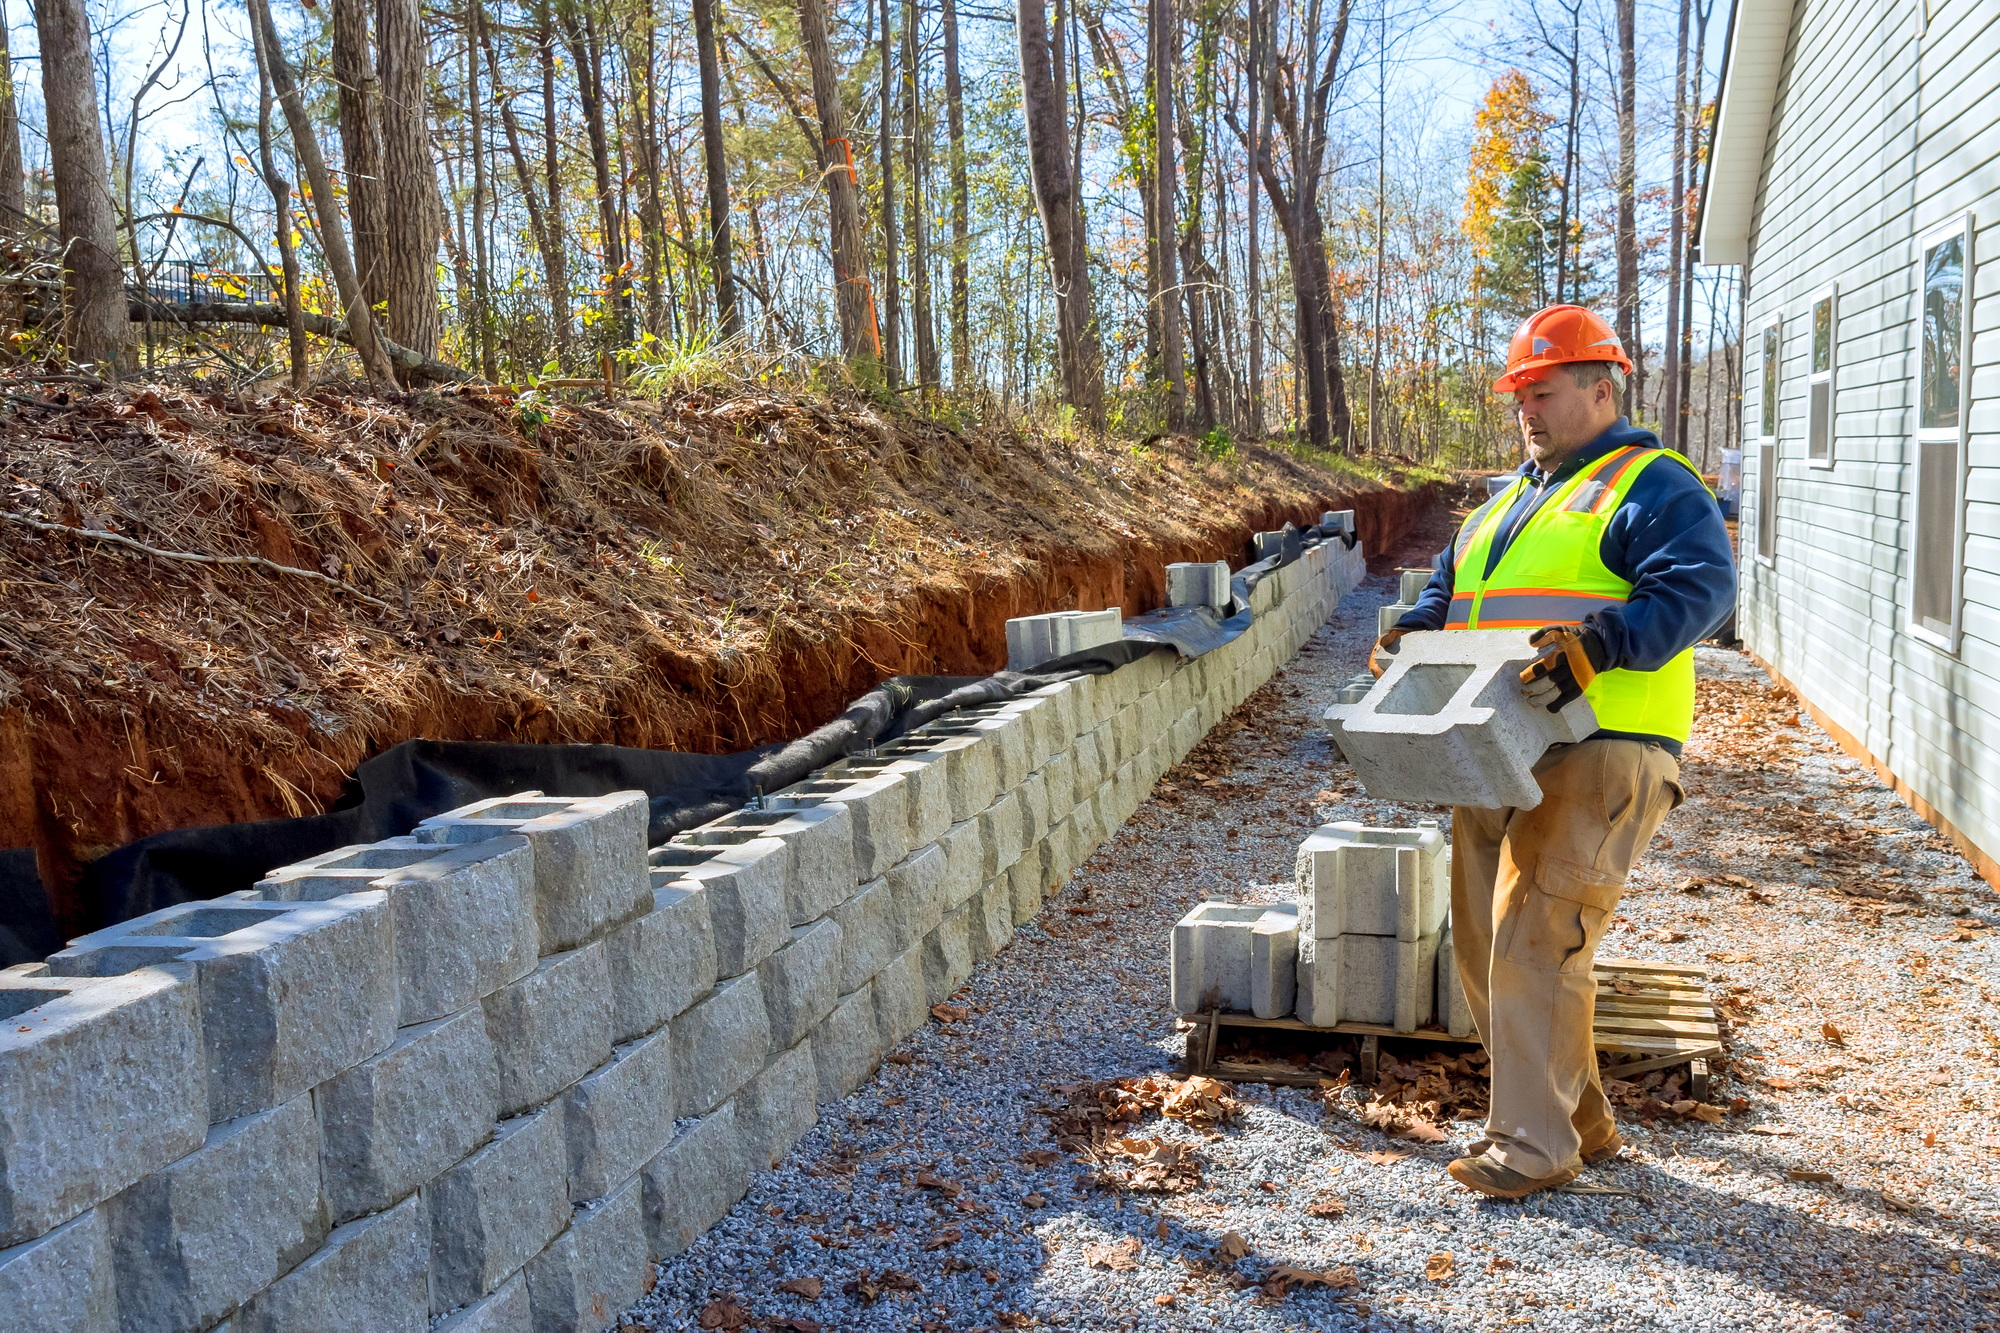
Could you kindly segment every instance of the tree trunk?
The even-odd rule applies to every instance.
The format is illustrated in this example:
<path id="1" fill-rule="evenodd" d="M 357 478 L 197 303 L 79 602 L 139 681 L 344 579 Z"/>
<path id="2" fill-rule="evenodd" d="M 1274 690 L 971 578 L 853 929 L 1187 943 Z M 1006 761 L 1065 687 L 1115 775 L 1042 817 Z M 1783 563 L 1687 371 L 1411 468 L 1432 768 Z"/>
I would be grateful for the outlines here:
<path id="1" fill-rule="evenodd" d="M 883 250 L 882 337 L 887 381 L 891 389 L 900 386 L 903 371 L 902 338 L 901 262 L 895 163 L 892 141 L 895 60 L 891 43 L 892 11 L 891 0 L 881 0 L 879 40 L 879 91 L 878 144 Z"/>
<path id="2" fill-rule="evenodd" d="M 1017 34 L 1019 39 L 1031 181 L 1047 246 L 1050 278 L 1057 311 L 1058 340 L 1066 400 L 1092 425 L 1103 423 L 1102 361 L 1092 303 L 1087 257 L 1081 244 L 1081 204 L 1072 170 L 1064 67 L 1053 63 L 1045 0 L 1017 0 Z"/>
<path id="3" fill-rule="evenodd" d="M 1246 193 L 1246 295 L 1248 332 L 1247 372 L 1248 422 L 1250 438 L 1257 441 L 1263 437 L 1263 324 L 1261 310 L 1261 233 L 1257 181 L 1251 180 Z M 1269 11 L 1260 14 L 1258 0 L 1250 0 L 1246 84 L 1247 112 L 1251 127 L 1248 151 L 1253 164 L 1262 157 L 1264 105 L 1260 97 L 1262 80 L 1261 72 L 1268 41 L 1265 27 Z"/>
<path id="4" fill-rule="evenodd" d="M 427 48 L 418 0 L 379 0 L 377 30 L 380 74 L 385 284 L 388 334 L 393 340 L 425 357 L 435 356 L 441 329 L 436 268 L 442 213 L 428 133 Z"/>
<path id="5" fill-rule="evenodd" d="M 0 73 L 5 75 L 0 80 L 0 232 L 18 234 L 26 230 L 29 221 L 27 208 L 18 116 L 8 44 L 4 6 L 0 6 Z"/>
<path id="6" fill-rule="evenodd" d="M 1174 132 L 1174 56 L 1178 41 L 1172 0 L 1150 0 L 1152 13 L 1149 28 L 1151 78 L 1155 116 L 1155 223 L 1158 238 L 1161 345 L 1161 370 L 1166 389 L 1166 429 L 1178 433 L 1186 424 L 1187 393 L 1183 360 L 1182 303 L 1178 263 L 1177 178 Z"/>
<path id="7" fill-rule="evenodd" d="M 917 0 L 903 0 L 901 129 L 907 145 L 908 158 L 913 344 L 918 385 L 934 390 L 940 382 L 930 283 L 929 230 L 924 191 L 929 172 L 928 136 L 923 125 L 923 105 L 918 41 L 921 12 Z"/>
<path id="8" fill-rule="evenodd" d="M 488 185 L 483 104 L 476 47 L 484 33 L 483 0 L 471 0 L 468 6 L 466 67 L 468 92 L 468 112 L 473 173 L 471 218 L 475 261 L 474 280 L 478 351 L 481 374 L 490 381 L 497 379 L 497 354 L 491 299 L 491 273 L 486 227 Z"/>
<path id="9" fill-rule="evenodd" d="M 830 252 L 843 354 L 865 379 L 881 374 L 882 347 L 868 275 L 865 238 L 860 217 L 858 180 L 850 164 L 843 106 L 828 37 L 824 0 L 798 0 L 801 34 L 810 65 L 814 100 L 826 162 L 822 162 L 822 176 L 828 193 L 830 222 Z"/>
<path id="10" fill-rule="evenodd" d="M 338 120 L 354 258 L 360 283 L 373 308 L 387 302 L 382 157 L 378 112 L 380 88 L 370 51 L 369 20 L 366 0 L 331 0 L 332 71 L 337 90 Z"/>
<path id="11" fill-rule="evenodd" d="M 557 362 L 566 366 L 571 362 L 571 295 L 567 270 L 566 233 L 563 223 L 555 69 L 555 35 L 551 0 L 539 0 L 537 46 L 542 88 L 544 146 L 544 168 L 547 184 L 547 245 L 542 254 L 551 295 L 551 322 Z"/>
<path id="12" fill-rule="evenodd" d="M 942 0 L 943 34 L 952 203 L 951 303 L 953 386 L 961 389 L 972 383 L 969 320 L 969 185 L 966 159 L 956 0 Z"/>
<path id="13" fill-rule="evenodd" d="M 494 88 L 503 126 L 533 241 L 544 262 L 544 271 L 552 312 L 561 306 L 561 289 L 549 269 L 548 258 L 551 246 L 548 220 L 544 212 L 535 177 L 524 150 L 517 119 L 514 115 L 511 98 L 504 90 L 490 30 L 482 26 L 480 39 L 490 80 Z"/>
<path id="14" fill-rule="evenodd" d="M 657 337 L 666 332 L 668 296 L 678 305 L 678 297 L 671 292 L 671 275 L 665 253 L 666 234 L 662 168 L 663 134 L 658 113 L 657 71 L 659 64 L 656 23 L 650 0 L 645 9 L 645 42 L 639 62 L 633 61 L 631 47 L 626 48 L 626 63 L 632 82 L 632 119 L 641 187 L 640 214 L 647 313 L 645 327 Z M 683 235 L 694 234 L 684 228 Z"/>
<path id="15" fill-rule="evenodd" d="M 299 283 L 300 271 L 292 238 L 290 182 L 279 173 L 273 148 L 272 113 L 274 102 L 268 63 L 262 40 L 252 42 L 259 78 L 258 143 L 261 173 L 270 192 L 277 220 L 276 233 L 284 285 L 282 296 L 288 339 L 290 380 L 294 392 L 303 392 L 309 387 L 306 336 Z M 4 19 L 0 19 L 0 31 L 4 31 Z"/>
<path id="16" fill-rule="evenodd" d="M 1671 209 L 1661 419 L 1661 436 L 1665 447 L 1685 452 L 1680 372 L 1682 315 L 1680 295 L 1686 207 L 1685 181 L 1687 174 L 1686 136 L 1690 121 L 1686 111 L 1689 40 L 1690 0 L 1679 0 L 1679 23 L 1672 137 L 1670 205 Z"/>
<path id="17" fill-rule="evenodd" d="M 397 384 L 394 368 L 377 335 L 372 310 L 358 280 L 332 184 L 303 97 L 270 16 L 267 0 L 247 0 L 254 38 L 262 40 L 264 59 L 292 136 L 294 152 L 310 187 L 322 247 L 333 275 L 351 342 L 368 380 L 393 388 Z"/>
<path id="18" fill-rule="evenodd" d="M 613 177 L 605 115 L 602 51 L 595 24 L 587 15 L 580 19 L 573 8 L 565 5 L 557 14 L 575 65 L 579 99 L 585 118 L 602 244 L 602 264 L 613 343 L 629 341 L 629 292 L 616 183 Z"/>
<path id="19" fill-rule="evenodd" d="M 711 271 L 713 275 L 720 333 L 724 339 L 735 337 L 743 331 L 734 282 L 729 186 L 721 117 L 720 53 L 714 30 L 714 0 L 692 0 L 698 55 L 705 176 L 707 189 Z"/>
<path id="20" fill-rule="evenodd" d="M 1635 207 L 1636 158 L 1636 103 L 1635 0 L 1615 0 L 1619 48 L 1619 75 L 1617 124 L 1618 146 L 1616 193 L 1616 270 L 1617 332 L 1634 366 L 1626 405 L 1629 416 L 1636 422 L 1643 407 L 1643 348 L 1640 341 L 1639 270 Z"/>
<path id="21" fill-rule="evenodd" d="M 131 341 L 113 200 L 100 123 L 88 18 L 83 0 L 34 0 L 48 141 L 57 204 L 59 240 L 64 250 L 64 336 L 70 359 L 94 366 L 102 377 L 113 380 L 132 368 Z"/>

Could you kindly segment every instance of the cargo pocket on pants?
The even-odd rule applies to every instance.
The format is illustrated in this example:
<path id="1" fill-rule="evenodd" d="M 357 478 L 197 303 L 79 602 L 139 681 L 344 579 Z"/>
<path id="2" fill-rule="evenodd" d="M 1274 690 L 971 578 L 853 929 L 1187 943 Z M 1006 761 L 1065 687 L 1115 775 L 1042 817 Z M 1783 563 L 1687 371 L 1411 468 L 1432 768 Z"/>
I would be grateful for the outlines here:
<path id="1" fill-rule="evenodd" d="M 1606 872 L 1543 856 L 1535 869 L 1533 881 L 1520 904 L 1504 956 L 1511 962 L 1544 971 L 1573 972 L 1586 966 L 1587 946 L 1600 935 L 1622 892 L 1622 881 L 1608 878 Z"/>

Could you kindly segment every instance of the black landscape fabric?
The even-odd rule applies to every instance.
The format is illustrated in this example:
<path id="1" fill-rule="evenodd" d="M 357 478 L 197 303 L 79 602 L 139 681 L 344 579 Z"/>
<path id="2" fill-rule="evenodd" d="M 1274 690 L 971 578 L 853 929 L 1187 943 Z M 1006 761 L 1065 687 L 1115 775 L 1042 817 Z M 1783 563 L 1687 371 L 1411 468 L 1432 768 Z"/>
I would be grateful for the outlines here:
<path id="1" fill-rule="evenodd" d="M 1250 595 L 1261 578 L 1297 556 L 1298 543 L 1287 541 L 1285 553 L 1234 574 L 1230 608 L 1167 608 L 1125 621 L 1125 638 L 1020 672 L 1003 671 L 987 677 L 898 676 L 866 692 L 835 720 L 796 740 L 718 756 L 601 745 L 558 745 L 410 740 L 362 762 L 331 810 L 316 816 L 171 830 L 135 841 L 89 864 L 76 891 L 96 929 L 171 905 L 249 889 L 272 869 L 345 846 L 405 835 L 422 820 L 472 802 L 534 790 L 578 798 L 642 789 L 650 797 L 649 845 L 742 807 L 760 794 L 777 792 L 846 755 L 891 741 L 955 709 L 1000 702 L 1065 679 L 1109 672 L 1167 646 L 1188 659 L 1220 647 L 1250 628 Z M 62 946 L 31 849 L 0 850 L 0 965 L 39 960 Z"/>

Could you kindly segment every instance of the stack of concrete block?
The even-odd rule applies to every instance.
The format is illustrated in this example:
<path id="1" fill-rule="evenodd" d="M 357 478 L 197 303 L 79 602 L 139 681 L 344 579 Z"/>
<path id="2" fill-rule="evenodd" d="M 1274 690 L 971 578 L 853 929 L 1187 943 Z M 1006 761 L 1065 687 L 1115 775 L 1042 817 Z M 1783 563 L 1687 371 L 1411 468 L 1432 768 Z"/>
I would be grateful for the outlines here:
<path id="1" fill-rule="evenodd" d="M 1433 820 L 1412 829 L 1376 829 L 1345 821 L 1317 829 L 1299 848 L 1295 871 L 1298 899 L 1297 1013 L 1302 1021 L 1319 1026 L 1361 1022 L 1410 1032 L 1432 1020 L 1435 1004 L 1435 968 L 1450 897 L 1443 835 Z"/>
<path id="2" fill-rule="evenodd" d="M 1253 535 L 1254 560 L 1260 562 L 1274 558 L 1294 560 L 1302 553 L 1302 538 L 1298 528 L 1288 523 L 1284 528 L 1272 531 L 1258 532 Z"/>
<path id="3" fill-rule="evenodd" d="M 1552 745 L 1581 741 L 1598 729 L 1591 705 L 1580 696 L 1555 714 L 1524 696 L 1518 672 L 1540 654 L 1528 644 L 1528 630 L 1414 632 L 1402 638 L 1386 672 L 1359 702 L 1333 705 L 1325 715 L 1335 742 L 1373 799 L 1470 806 L 1490 809 L 1535 807 L 1542 795 L 1532 767 Z"/>
<path id="4" fill-rule="evenodd" d="M 1122 637 L 1122 611 L 1116 607 L 1098 611 L 1066 611 L 1011 619 L 1006 622 L 1009 670 L 1025 671 L 1049 661 L 1092 648 L 1116 642 Z"/>
<path id="5" fill-rule="evenodd" d="M 1231 574 L 1227 561 L 1218 561 L 1202 563 L 1177 562 L 1166 565 L 1168 604 L 1174 607 L 1192 606 L 1226 608 L 1230 602 L 1231 593 L 1230 582 Z"/>
<path id="6" fill-rule="evenodd" d="M 1197 906 L 1174 927 L 1170 953 L 1171 994 L 1176 1012 L 1189 1016 L 1216 1010 L 1251 1014 L 1262 1019 L 1288 1016 L 1295 1006 L 1300 917 L 1298 903 L 1246 904 L 1212 901 Z"/>
<path id="7" fill-rule="evenodd" d="M 820 1106 L 850 1092 L 1012 933 L 1144 799 L 1156 777 L 1274 672 L 1353 585 L 1322 544 L 1259 585 L 1252 627 L 1226 646 L 1184 663 L 1164 648 L 1112 673 L 1069 680 L 1005 703 L 960 712 L 648 851 L 643 793 L 577 799 L 522 792 L 429 818 L 407 836 L 341 849 L 272 871 L 252 892 L 167 909 L 81 939 L 53 959 L 0 974 L 0 1326 L 42 1329 L 602 1329 L 638 1298 L 651 1261 L 687 1247 L 816 1121 Z"/>
<path id="8" fill-rule="evenodd" d="M 1395 602 L 1378 608 L 1377 638 L 1384 635 L 1406 614 L 1413 610 L 1432 574 L 1431 568 L 1406 568 L 1398 570 L 1398 596 Z"/>

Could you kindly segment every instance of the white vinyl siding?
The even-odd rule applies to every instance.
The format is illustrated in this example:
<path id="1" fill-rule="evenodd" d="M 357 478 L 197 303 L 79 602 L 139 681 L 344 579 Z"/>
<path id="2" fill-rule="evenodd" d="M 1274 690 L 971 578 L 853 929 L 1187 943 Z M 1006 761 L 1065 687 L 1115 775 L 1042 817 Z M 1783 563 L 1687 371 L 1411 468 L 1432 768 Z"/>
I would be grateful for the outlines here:
<path id="1" fill-rule="evenodd" d="M 1759 184 L 1747 268 L 1744 534 L 1747 558 L 1741 570 L 1738 629 L 1753 650 L 1987 854 L 2000 858 L 2000 262 L 2000 9 L 1970 0 L 1929 0 L 1929 26 L 1921 22 L 1921 0 L 1817 0 L 1793 8 Z M 1919 408 L 1922 247 L 1968 221 L 1959 428 L 1934 474 L 1957 475 L 1940 508 L 1948 520 L 1941 557 L 1923 564 Z M 1783 319 L 1774 457 L 1764 466 L 1759 368 L 1763 327 Z M 1817 457 L 1813 305 L 1833 293 L 1824 459 Z M 1934 591 L 1926 606 L 1943 635 L 1916 622 L 1920 585 Z"/>

